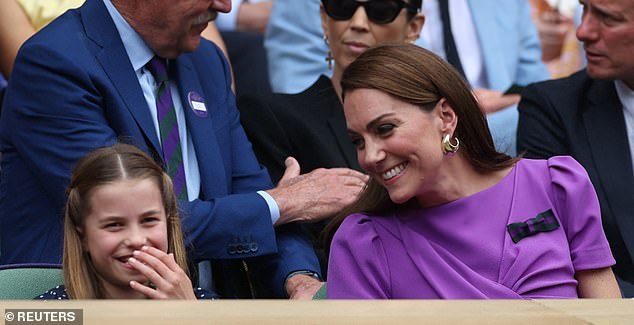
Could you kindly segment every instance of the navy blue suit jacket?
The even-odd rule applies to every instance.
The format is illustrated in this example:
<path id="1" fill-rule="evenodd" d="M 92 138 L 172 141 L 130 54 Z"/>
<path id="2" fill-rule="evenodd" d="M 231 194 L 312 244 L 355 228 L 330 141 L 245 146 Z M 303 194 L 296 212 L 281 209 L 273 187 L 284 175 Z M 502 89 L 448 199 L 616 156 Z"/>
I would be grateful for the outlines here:
<path id="1" fill-rule="evenodd" d="M 2 163 L 0 189 L 0 264 L 36 262 L 60 262 L 62 243 L 62 220 L 65 191 L 71 171 L 77 160 L 93 149 L 120 141 L 132 143 L 155 157 L 160 148 L 150 113 L 139 83 L 114 24 L 101 0 L 88 0 L 81 8 L 69 11 L 26 42 L 19 52 L 6 97 L 5 107 L 0 120 L 0 148 L 2 152 Z M 242 127 L 231 90 L 229 68 L 219 49 L 203 39 L 196 52 L 180 55 L 175 61 L 175 73 L 186 117 L 187 127 L 193 141 L 200 170 L 201 186 L 200 199 L 180 204 L 186 242 L 193 247 L 193 258 L 197 260 L 246 258 L 271 254 L 261 275 L 275 277 L 270 280 L 280 292 L 286 274 L 296 270 L 319 270 L 311 245 L 294 231 L 285 231 L 276 238 L 266 201 L 255 192 L 272 186 L 267 172 L 257 161 Z M 190 109 L 187 94 L 193 91 L 203 96 L 208 112 L 207 117 L 200 117 Z"/>

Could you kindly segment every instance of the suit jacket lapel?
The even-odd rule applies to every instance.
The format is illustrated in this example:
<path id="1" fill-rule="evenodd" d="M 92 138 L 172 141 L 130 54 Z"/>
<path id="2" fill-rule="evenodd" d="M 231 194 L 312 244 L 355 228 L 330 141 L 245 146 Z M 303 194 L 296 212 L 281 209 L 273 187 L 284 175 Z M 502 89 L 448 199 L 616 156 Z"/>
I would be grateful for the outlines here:
<path id="1" fill-rule="evenodd" d="M 223 98 L 224 96 L 203 92 L 198 76 L 189 55 L 180 55 L 176 60 L 176 74 L 178 82 L 178 88 L 187 125 L 187 129 L 196 150 L 196 155 L 198 163 L 201 180 L 215 180 L 212 182 L 207 182 L 201 181 L 201 189 L 205 197 L 213 197 L 225 194 L 220 190 L 226 189 L 226 185 L 227 173 L 223 167 L 223 163 L 216 163 L 220 157 L 223 157 L 218 146 L 218 140 L 214 131 L 213 120 L 214 112 L 220 108 L 214 105 L 220 104 L 213 98 Z M 206 108 L 206 114 L 201 112 L 195 113 L 190 95 L 193 96 L 199 95 Z M 213 89 L 222 89 L 222 87 L 217 87 Z"/>
<path id="2" fill-rule="evenodd" d="M 105 6 L 102 1 L 88 1 L 80 10 L 87 35 L 97 46 L 94 54 L 116 89 L 145 136 L 150 142 L 156 152 L 161 152 L 159 141 L 157 137 L 150 112 L 137 78 L 116 28 Z"/>
<path id="3" fill-rule="evenodd" d="M 587 132 L 590 148 L 602 187 L 606 193 L 610 208 L 614 213 L 618 227 L 627 246 L 629 252 L 634 252 L 634 237 L 630 235 L 634 228 L 634 206 L 631 201 L 634 196 L 634 177 L 632 169 L 632 163 L 623 113 L 621 104 L 612 81 L 606 81 L 594 80 L 587 92 L 588 103 L 583 112 L 583 121 Z"/>

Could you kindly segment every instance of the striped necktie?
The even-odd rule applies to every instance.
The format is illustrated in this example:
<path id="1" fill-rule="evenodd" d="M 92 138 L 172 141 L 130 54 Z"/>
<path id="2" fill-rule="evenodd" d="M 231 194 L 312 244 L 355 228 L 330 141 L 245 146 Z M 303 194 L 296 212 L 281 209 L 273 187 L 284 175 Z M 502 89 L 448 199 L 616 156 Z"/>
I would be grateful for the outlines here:
<path id="1" fill-rule="evenodd" d="M 156 103 L 158 120 L 162 147 L 163 159 L 168 174 L 172 179 L 175 193 L 178 199 L 187 200 L 187 191 L 181 145 L 177 121 L 169 84 L 169 79 L 166 59 L 156 56 L 145 66 L 152 74 L 157 84 Z"/>

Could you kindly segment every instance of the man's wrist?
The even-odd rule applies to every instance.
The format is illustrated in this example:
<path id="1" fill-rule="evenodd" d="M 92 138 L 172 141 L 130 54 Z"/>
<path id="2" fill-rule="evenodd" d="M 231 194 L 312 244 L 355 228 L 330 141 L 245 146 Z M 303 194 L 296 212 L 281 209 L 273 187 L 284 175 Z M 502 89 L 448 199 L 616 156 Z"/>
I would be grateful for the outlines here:
<path id="1" fill-rule="evenodd" d="M 319 274 L 316 272 L 311 271 L 307 270 L 298 270 L 290 273 L 289 274 L 286 278 L 286 280 L 287 280 L 296 275 L 307 275 L 315 278 L 320 281 L 322 281 L 322 280 Z"/>
<path id="2" fill-rule="evenodd" d="M 285 291 L 289 298 L 294 299 L 299 299 L 307 293 L 311 295 L 315 293 L 311 291 L 313 287 L 315 292 L 317 291 L 319 286 L 323 283 L 319 276 L 315 271 L 299 271 L 291 272 L 288 276 L 285 283 Z"/>

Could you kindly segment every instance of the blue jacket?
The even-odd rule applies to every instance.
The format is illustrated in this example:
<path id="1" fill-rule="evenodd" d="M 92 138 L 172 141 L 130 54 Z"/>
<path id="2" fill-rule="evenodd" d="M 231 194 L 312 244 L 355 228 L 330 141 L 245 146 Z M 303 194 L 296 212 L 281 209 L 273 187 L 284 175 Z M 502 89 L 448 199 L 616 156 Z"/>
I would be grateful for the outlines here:
<path id="1" fill-rule="evenodd" d="M 88 0 L 81 8 L 69 11 L 33 37 L 20 50 L 6 95 L 5 107 L 0 120 L 0 149 L 2 153 L 0 192 L 0 264 L 36 262 L 59 263 L 62 249 L 62 219 L 66 188 L 72 168 L 77 160 L 93 149 L 120 141 L 133 143 L 154 157 L 161 150 L 145 98 L 115 26 L 102 0 Z M 192 53 L 180 55 L 175 61 L 176 77 L 185 112 L 187 127 L 195 147 L 200 172 L 201 186 L 200 198 L 191 202 L 180 202 L 186 243 L 193 248 L 192 258 L 196 260 L 247 258 L 275 253 L 262 261 L 266 265 L 260 275 L 273 277 L 268 279 L 280 293 L 287 274 L 296 270 L 320 270 L 311 245 L 295 232 L 287 229 L 276 238 L 267 203 L 256 191 L 273 187 L 267 172 L 257 161 L 240 123 L 230 83 L 229 67 L 220 50 L 203 39 L 198 49 Z M 202 117 L 189 110 L 187 94 L 192 91 L 202 95 L 209 114 Z"/>

